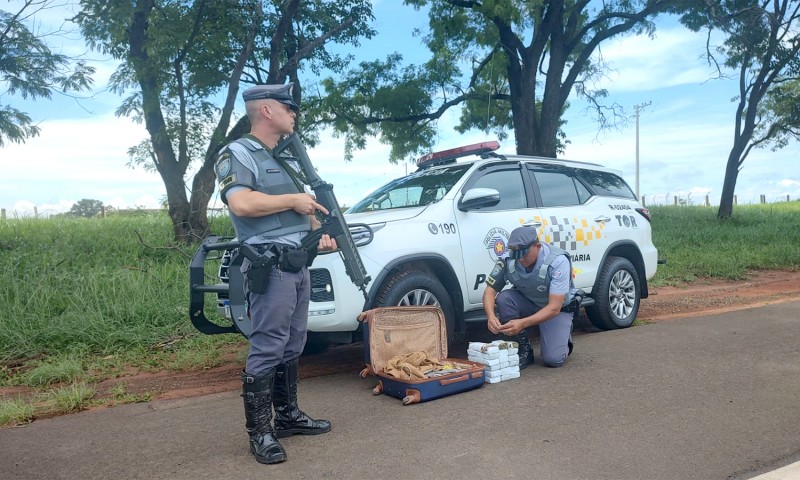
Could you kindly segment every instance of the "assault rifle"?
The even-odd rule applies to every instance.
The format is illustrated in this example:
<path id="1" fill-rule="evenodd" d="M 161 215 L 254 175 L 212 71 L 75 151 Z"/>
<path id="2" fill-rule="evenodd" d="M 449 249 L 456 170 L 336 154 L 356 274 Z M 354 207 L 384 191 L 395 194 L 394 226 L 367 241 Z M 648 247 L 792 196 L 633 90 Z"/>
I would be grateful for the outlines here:
<path id="1" fill-rule="evenodd" d="M 371 279 L 367 274 L 339 205 L 333 192 L 333 186 L 320 178 L 310 160 L 304 147 L 296 132 L 283 140 L 274 148 L 273 152 L 276 157 L 280 156 L 285 160 L 296 160 L 307 182 L 316 195 L 316 201 L 322 205 L 330 212 L 326 215 L 318 212 L 317 217 L 322 227 L 305 236 L 301 246 L 308 250 L 315 249 L 322 235 L 327 234 L 335 239 L 348 276 L 354 285 L 361 290 L 366 301 L 368 297 L 366 287 Z M 368 226 L 359 224 L 359 227 L 369 229 Z"/>

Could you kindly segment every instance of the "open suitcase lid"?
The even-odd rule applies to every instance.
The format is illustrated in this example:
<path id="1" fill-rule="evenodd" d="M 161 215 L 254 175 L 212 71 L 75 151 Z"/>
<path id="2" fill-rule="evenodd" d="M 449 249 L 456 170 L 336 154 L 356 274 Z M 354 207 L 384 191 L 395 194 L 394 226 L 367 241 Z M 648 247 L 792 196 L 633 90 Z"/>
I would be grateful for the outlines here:
<path id="1" fill-rule="evenodd" d="M 370 364 L 374 372 L 382 372 L 388 361 L 396 356 L 419 351 L 425 351 L 431 356 L 439 360 L 447 359 L 447 335 L 445 318 L 441 308 L 434 306 L 415 306 L 413 307 L 382 307 L 366 311 L 365 318 L 361 321 L 368 323 L 369 347 Z"/>

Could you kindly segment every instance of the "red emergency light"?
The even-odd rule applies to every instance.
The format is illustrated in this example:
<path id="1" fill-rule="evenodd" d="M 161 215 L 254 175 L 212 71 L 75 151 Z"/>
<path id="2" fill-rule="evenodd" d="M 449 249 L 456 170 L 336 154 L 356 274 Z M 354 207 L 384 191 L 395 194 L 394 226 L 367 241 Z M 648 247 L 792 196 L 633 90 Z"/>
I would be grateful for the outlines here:
<path id="1" fill-rule="evenodd" d="M 441 151 L 425 155 L 419 158 L 416 162 L 417 167 L 421 168 L 425 168 L 449 162 L 471 154 L 480 155 L 497 150 L 500 146 L 499 142 L 495 141 L 488 141 Z"/>

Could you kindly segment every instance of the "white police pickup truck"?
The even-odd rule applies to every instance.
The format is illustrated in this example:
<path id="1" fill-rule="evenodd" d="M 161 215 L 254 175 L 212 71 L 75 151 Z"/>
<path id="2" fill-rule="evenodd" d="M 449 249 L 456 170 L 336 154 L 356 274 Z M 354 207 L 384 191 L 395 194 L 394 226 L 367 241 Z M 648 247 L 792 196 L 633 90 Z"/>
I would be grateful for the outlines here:
<path id="1" fill-rule="evenodd" d="M 487 275 L 498 258 L 506 255 L 509 233 L 521 224 L 537 228 L 541 240 L 570 252 L 575 286 L 589 294 L 583 303 L 590 321 L 601 330 L 629 327 L 636 317 L 641 299 L 648 297 L 647 281 L 655 275 L 659 259 L 651 238 L 650 212 L 639 204 L 633 192 L 616 171 L 588 163 L 496 153 L 498 142 L 486 142 L 427 155 L 417 161 L 418 170 L 379 188 L 347 210 L 345 218 L 349 225 L 367 224 L 350 230 L 371 281 L 365 295 L 352 284 L 337 254 L 318 255 L 311 268 L 312 288 L 308 327 L 310 344 L 345 343 L 360 339 L 360 324 L 356 318 L 362 310 L 379 306 L 410 305 L 438 305 L 444 310 L 450 339 L 462 332 L 469 321 L 485 321 L 481 300 Z M 242 315 L 243 307 L 222 291 L 228 288 L 210 286 L 204 291 L 218 293 L 218 310 L 230 319 Z M 227 283 L 227 275 L 240 276 L 238 269 L 228 269 L 223 255 L 222 282 Z M 241 279 L 231 280 L 231 288 L 241 288 Z"/>

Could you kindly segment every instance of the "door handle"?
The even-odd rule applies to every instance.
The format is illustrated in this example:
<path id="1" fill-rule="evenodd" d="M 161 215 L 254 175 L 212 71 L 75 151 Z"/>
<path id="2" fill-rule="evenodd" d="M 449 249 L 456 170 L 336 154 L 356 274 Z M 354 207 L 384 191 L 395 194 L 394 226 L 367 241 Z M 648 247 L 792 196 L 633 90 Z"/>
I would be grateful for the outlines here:
<path id="1" fill-rule="evenodd" d="M 606 216 L 601 216 L 596 218 L 595 217 L 595 222 L 601 223 L 610 222 L 611 218 Z"/>

